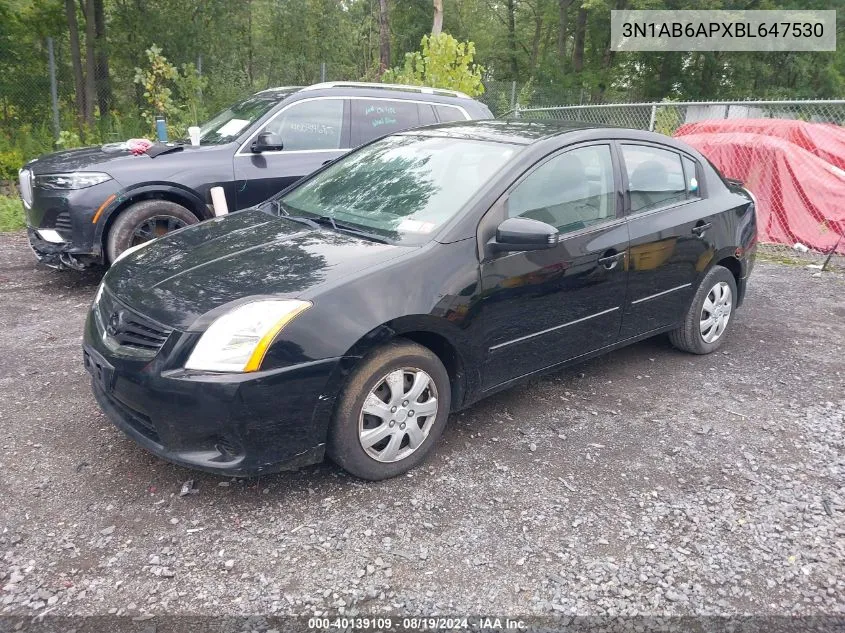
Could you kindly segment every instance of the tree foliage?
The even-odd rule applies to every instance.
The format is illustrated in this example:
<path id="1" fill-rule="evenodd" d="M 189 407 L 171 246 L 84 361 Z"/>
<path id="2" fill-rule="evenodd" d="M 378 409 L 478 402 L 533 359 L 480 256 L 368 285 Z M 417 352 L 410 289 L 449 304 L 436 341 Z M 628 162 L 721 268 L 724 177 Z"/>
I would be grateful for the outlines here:
<path id="1" fill-rule="evenodd" d="M 475 54 L 475 46 L 473 42 L 459 42 L 446 32 L 438 35 L 427 35 L 422 38 L 420 51 L 406 53 L 404 65 L 385 72 L 382 80 L 389 82 L 457 90 L 472 96 L 479 96 L 485 91 L 482 81 L 483 67 L 473 62 Z"/>
<path id="2" fill-rule="evenodd" d="M 442 51 L 429 42 L 428 60 L 419 42 L 433 30 L 434 0 L 109 0 L 0 0 L 0 152 L 16 152 L 27 158 L 54 147 L 46 38 L 54 40 L 61 128 L 90 143 L 148 134 L 148 123 L 141 113 L 151 109 L 144 85 L 134 83 L 135 68 L 149 69 L 148 49 L 156 44 L 178 73 L 162 85 L 171 91 L 171 119 L 190 124 L 257 90 L 279 85 L 303 85 L 320 81 L 324 69 L 327 80 L 378 80 L 386 67 L 394 69 L 387 76 L 416 83 L 451 82 L 446 85 L 477 94 L 477 70 L 482 67 L 486 92 L 479 97 L 493 107 L 526 98 L 537 105 L 638 100 L 707 100 L 761 98 L 841 98 L 845 93 L 845 45 L 831 53 L 615 53 L 609 49 L 610 13 L 612 9 L 830 9 L 831 0 L 443 0 L 443 32 L 451 37 Z M 471 88 L 450 76 L 471 51 Z M 77 23 L 78 50 L 71 50 L 70 15 Z M 840 41 L 845 11 L 838 11 Z M 459 54 L 456 42 L 474 45 Z M 90 95 L 91 56 L 95 93 Z M 511 82 L 518 82 L 511 99 Z"/>

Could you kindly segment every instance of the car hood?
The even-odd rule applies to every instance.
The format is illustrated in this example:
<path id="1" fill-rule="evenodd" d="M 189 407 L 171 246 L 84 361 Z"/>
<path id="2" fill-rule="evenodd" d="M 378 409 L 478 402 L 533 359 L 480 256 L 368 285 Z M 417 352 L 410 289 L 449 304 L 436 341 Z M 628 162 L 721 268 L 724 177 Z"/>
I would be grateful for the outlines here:
<path id="1" fill-rule="evenodd" d="M 122 161 L 137 160 L 125 147 L 125 143 L 113 143 L 100 146 L 86 147 L 55 152 L 47 154 L 28 162 L 25 166 L 35 174 L 59 173 L 81 170 L 98 170 L 108 172 L 107 165 Z"/>
<path id="2" fill-rule="evenodd" d="M 314 229 L 305 224 L 272 216 L 254 209 L 210 220 L 163 237 L 120 260 L 105 276 L 106 288 L 122 302 L 134 310 L 169 327 L 187 331 L 202 314 L 230 302 L 255 295 L 310 298 L 318 286 L 333 282 L 403 254 L 413 248 L 385 244 L 330 230 Z"/>

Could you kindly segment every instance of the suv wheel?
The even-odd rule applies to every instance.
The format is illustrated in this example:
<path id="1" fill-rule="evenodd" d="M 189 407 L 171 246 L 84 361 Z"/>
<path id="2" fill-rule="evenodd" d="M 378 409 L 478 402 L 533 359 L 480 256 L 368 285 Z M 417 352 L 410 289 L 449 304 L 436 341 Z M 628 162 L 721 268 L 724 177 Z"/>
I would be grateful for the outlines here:
<path id="1" fill-rule="evenodd" d="M 336 463 L 355 476 L 370 480 L 379 480 L 399 475 L 418 465 L 427 457 L 445 427 L 451 404 L 451 391 L 448 373 L 436 355 L 426 348 L 409 341 L 395 341 L 376 351 L 366 358 L 352 374 L 337 404 L 328 439 L 328 454 Z"/>
<path id="2" fill-rule="evenodd" d="M 736 284 L 733 274 L 724 267 L 716 265 L 707 273 L 691 303 L 682 326 L 670 333 L 670 340 L 678 349 L 697 354 L 708 354 L 719 348 L 724 341 L 727 329 L 731 320 L 737 293 Z"/>
<path id="3" fill-rule="evenodd" d="M 180 228 L 197 223 L 199 219 L 185 207 L 174 202 L 158 199 L 152 199 L 138 202 L 121 211 L 110 229 L 107 237 L 106 252 L 109 262 L 113 262 L 124 250 L 131 247 L 161 236 Z"/>

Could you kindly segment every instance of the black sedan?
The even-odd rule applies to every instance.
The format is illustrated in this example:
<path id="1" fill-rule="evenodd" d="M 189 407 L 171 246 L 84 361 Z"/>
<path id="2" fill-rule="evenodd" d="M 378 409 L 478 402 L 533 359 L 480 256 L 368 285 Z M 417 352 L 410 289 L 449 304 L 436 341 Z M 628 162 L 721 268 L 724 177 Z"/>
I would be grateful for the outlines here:
<path id="1" fill-rule="evenodd" d="M 724 179 L 694 148 L 655 133 L 521 121 L 485 121 L 443 125 L 392 135 L 364 146 L 254 209 L 186 228 L 126 252 L 105 276 L 87 320 L 83 354 L 99 404 L 118 427 L 153 453 L 179 464 L 229 475 L 249 475 L 305 465 L 328 456 L 354 475 L 375 480 L 400 474 L 422 462 L 444 429 L 449 413 L 534 375 L 668 331 L 677 348 L 701 355 L 723 345 L 755 259 L 756 228 L 753 197 L 737 184 Z"/>

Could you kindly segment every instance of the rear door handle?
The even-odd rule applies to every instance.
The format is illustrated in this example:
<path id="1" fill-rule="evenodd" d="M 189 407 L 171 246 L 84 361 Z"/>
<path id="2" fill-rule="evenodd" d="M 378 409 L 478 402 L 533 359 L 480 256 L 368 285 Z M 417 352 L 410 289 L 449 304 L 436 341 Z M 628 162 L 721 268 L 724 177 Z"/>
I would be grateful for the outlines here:
<path id="1" fill-rule="evenodd" d="M 598 259 L 598 263 L 605 267 L 606 269 L 611 270 L 616 267 L 619 261 L 625 257 L 626 251 L 615 253 L 610 255 L 606 255 Z"/>
<path id="2" fill-rule="evenodd" d="M 702 237 L 705 232 L 712 227 L 712 223 L 707 223 L 699 224 L 692 228 L 691 232 L 697 236 Z"/>

